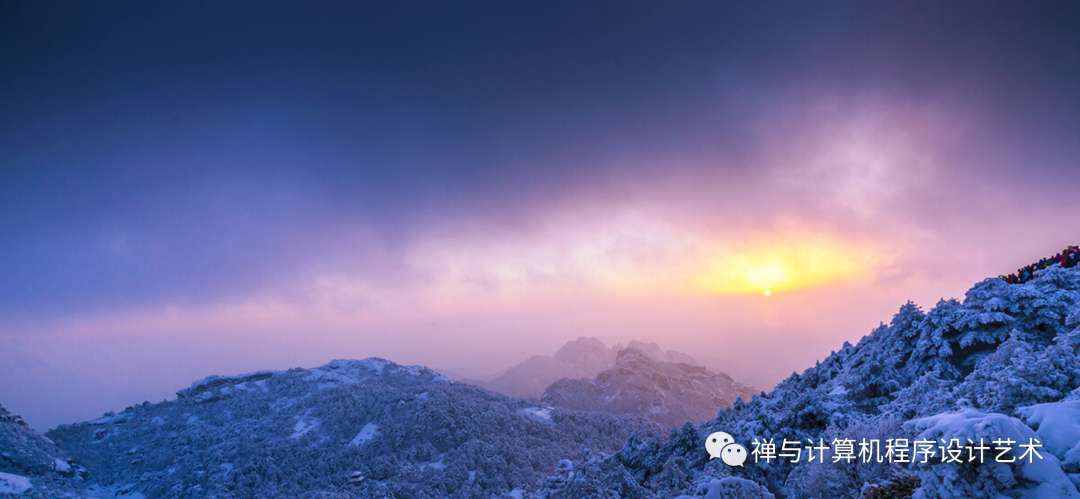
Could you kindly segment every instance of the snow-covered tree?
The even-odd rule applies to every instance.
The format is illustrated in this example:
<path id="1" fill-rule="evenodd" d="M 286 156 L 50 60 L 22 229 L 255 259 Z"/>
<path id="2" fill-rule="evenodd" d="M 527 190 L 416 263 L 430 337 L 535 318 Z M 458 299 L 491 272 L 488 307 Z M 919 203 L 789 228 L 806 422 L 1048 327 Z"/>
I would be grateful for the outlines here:
<path id="1" fill-rule="evenodd" d="M 1005 497 L 1020 499 L 1080 499 L 1080 493 L 1062 469 L 1061 464 L 1055 456 L 1044 451 L 1039 458 L 1027 453 L 1023 446 L 1038 441 L 1039 436 L 1021 421 L 1001 414 L 986 413 L 973 409 L 964 409 L 957 412 L 945 413 L 911 421 L 905 426 L 919 433 L 917 438 L 931 442 L 956 442 L 965 446 L 957 456 L 958 461 L 952 460 L 953 455 L 945 453 L 935 446 L 935 453 L 927 459 L 919 458 L 912 454 L 913 466 L 921 480 L 921 486 L 914 494 L 914 499 L 998 499 Z M 1000 450 L 1005 448 L 1013 449 L 1002 456 Z M 984 441 L 988 449 L 978 451 Z"/>

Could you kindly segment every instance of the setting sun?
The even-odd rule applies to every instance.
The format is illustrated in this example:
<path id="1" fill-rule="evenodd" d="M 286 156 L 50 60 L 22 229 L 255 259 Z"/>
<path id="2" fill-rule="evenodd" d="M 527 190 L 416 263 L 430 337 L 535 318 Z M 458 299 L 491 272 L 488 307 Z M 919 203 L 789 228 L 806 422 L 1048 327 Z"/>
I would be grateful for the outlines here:
<path id="1" fill-rule="evenodd" d="M 814 239 L 804 237 L 786 236 L 782 237 L 766 237 L 764 241 L 730 252 L 718 254 L 695 280 L 699 289 L 716 294 L 739 294 L 750 293 L 770 296 L 774 290 L 789 290 L 856 281 L 870 276 L 885 255 L 878 251 L 869 251 L 858 243 L 837 241 L 821 237 Z M 875 255 L 873 262 L 865 255 Z"/>

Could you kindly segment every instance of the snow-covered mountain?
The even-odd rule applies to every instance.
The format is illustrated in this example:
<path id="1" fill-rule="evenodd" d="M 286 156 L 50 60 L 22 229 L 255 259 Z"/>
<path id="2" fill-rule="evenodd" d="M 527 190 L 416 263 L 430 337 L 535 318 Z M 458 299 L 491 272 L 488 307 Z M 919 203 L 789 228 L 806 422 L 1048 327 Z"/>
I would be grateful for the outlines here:
<path id="1" fill-rule="evenodd" d="M 1053 265 L 1022 284 L 1010 284 L 1000 278 L 987 279 L 970 288 L 964 300 L 943 300 L 927 312 L 910 303 L 854 346 L 848 344 L 802 374 L 793 374 L 768 394 L 741 402 L 698 427 L 688 424 L 665 439 L 630 438 L 617 455 L 566 462 L 531 496 L 537 498 L 610 497 L 660 498 L 675 497 L 884 498 L 1080 498 L 1080 298 L 1080 269 Z M 792 459 L 750 460 L 737 468 L 710 459 L 703 446 L 705 434 L 726 431 L 753 453 L 753 442 L 796 442 L 877 441 L 884 447 L 888 441 L 957 442 L 963 462 L 943 462 L 946 456 L 938 449 L 928 463 L 855 462 L 825 458 L 810 462 L 805 451 L 797 463 Z M 1022 455 L 1018 445 L 1038 438 L 1042 457 L 1000 462 L 996 459 L 968 460 L 967 453 L 975 450 L 973 442 L 1011 439 L 1014 458 Z"/>
<path id="2" fill-rule="evenodd" d="M 510 367 L 498 377 L 490 381 L 470 381 L 485 388 L 514 397 L 537 399 L 550 384 L 562 378 L 591 378 L 613 365 L 620 346 L 609 348 L 598 339 L 581 337 L 562 346 L 553 356 L 535 355 L 515 366 Z"/>
<path id="3" fill-rule="evenodd" d="M 680 426 L 688 421 L 697 424 L 715 416 L 720 409 L 729 407 L 739 398 L 750 401 L 751 391 L 725 374 L 712 373 L 703 367 L 684 362 L 675 363 L 656 360 L 657 352 L 649 355 L 631 346 L 619 352 L 614 366 L 600 373 L 593 379 L 562 379 L 549 386 L 541 398 L 542 402 L 552 406 L 583 411 L 593 411 L 646 417 L 666 426 Z"/>
<path id="4" fill-rule="evenodd" d="M 602 372 L 613 367 L 619 353 L 626 348 L 631 348 L 641 351 L 651 358 L 662 362 L 683 363 L 701 365 L 698 361 L 686 354 L 674 351 L 664 351 L 655 343 L 646 343 L 634 340 L 625 347 L 620 344 L 609 347 L 596 338 L 582 337 L 564 344 L 553 356 L 536 355 L 515 366 L 509 368 L 501 375 L 490 381 L 465 380 L 497 392 L 516 397 L 531 399 L 538 399 L 551 384 L 563 378 L 578 379 L 595 377 Z"/>
<path id="5" fill-rule="evenodd" d="M 140 493 L 148 497 L 398 497 L 426 498 L 503 496 L 535 487 L 564 457 L 615 452 L 632 431 L 652 432 L 655 427 L 650 421 L 553 409 L 453 381 L 425 367 L 399 365 L 380 358 L 360 361 L 335 361 L 318 368 L 260 372 L 237 376 L 206 378 L 179 392 L 176 401 L 138 405 L 87 423 L 62 426 L 46 434 L 89 470 L 88 481 L 119 495 Z"/>
<path id="6" fill-rule="evenodd" d="M 86 477 L 86 470 L 71 460 L 67 453 L 56 446 L 52 441 L 31 429 L 19 416 L 12 414 L 0 405 L 0 496 L 7 494 L 21 494 L 33 489 L 38 494 L 61 496 L 73 492 L 78 482 Z"/>
<path id="7" fill-rule="evenodd" d="M 620 348 L 618 344 L 614 348 L 620 352 L 626 349 L 632 349 L 643 353 L 649 358 L 657 361 L 671 363 L 682 363 L 699 366 L 702 365 L 696 358 L 684 353 L 672 350 L 665 351 L 660 348 L 658 344 L 653 342 L 647 343 L 636 340 L 631 340 L 624 348 Z"/>

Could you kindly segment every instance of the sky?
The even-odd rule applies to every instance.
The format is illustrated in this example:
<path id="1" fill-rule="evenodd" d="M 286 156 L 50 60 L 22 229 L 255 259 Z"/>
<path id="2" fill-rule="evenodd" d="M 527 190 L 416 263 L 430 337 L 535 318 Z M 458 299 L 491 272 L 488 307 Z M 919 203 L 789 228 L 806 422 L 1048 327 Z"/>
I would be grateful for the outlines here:
<path id="1" fill-rule="evenodd" d="M 484 378 L 582 335 L 612 343 L 636 339 L 724 362 L 769 384 L 807 367 L 889 319 L 909 299 L 928 310 L 941 298 L 960 297 L 971 285 L 1080 243 L 1080 29 L 1080 7 L 1070 2 L 797 2 L 405 1 L 388 2 L 3 2 L 0 6 L 0 323 L 0 403 L 42 430 L 143 402 L 174 398 L 175 391 L 206 375 L 317 366 L 333 359 L 379 356 L 403 363 L 428 365 L 460 378 Z"/>

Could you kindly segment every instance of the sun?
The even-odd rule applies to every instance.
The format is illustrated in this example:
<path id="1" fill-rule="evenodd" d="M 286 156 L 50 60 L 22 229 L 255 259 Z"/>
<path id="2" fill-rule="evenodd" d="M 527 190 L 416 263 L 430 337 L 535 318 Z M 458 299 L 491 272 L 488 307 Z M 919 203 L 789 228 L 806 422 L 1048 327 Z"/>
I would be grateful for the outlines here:
<path id="1" fill-rule="evenodd" d="M 696 285 L 705 292 L 717 294 L 752 294 L 769 297 L 775 291 L 780 292 L 857 281 L 871 274 L 876 262 L 865 255 L 877 255 L 881 253 L 857 244 L 823 237 L 797 236 L 775 236 L 736 247 L 717 251 L 694 278 Z"/>

